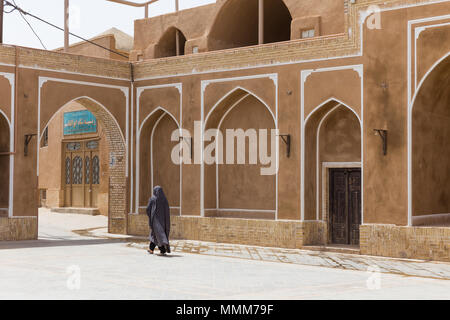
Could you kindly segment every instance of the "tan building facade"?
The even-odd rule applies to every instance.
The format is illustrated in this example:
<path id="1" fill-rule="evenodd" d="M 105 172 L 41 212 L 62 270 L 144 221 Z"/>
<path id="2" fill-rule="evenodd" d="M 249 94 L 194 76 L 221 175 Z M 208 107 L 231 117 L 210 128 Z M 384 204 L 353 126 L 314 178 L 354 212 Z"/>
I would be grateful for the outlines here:
<path id="1" fill-rule="evenodd" d="M 1 221 L 1 239 L 35 238 L 38 188 L 46 188 L 42 161 L 48 162 L 37 138 L 25 135 L 36 134 L 39 138 L 64 106 L 72 102 L 92 112 L 98 121 L 107 151 L 102 158 L 107 168 L 109 185 L 104 189 L 107 199 L 110 232 L 144 235 L 149 231 L 145 208 L 153 186 L 160 185 L 166 190 L 173 214 L 173 235 L 179 238 L 295 248 L 331 244 L 359 246 L 361 253 L 368 254 L 449 261 L 450 242 L 447 149 L 447 108 L 449 104 L 450 40 L 450 1 L 405 0 L 401 1 L 348 0 L 264 0 L 264 19 L 260 19 L 258 0 L 221 0 L 214 4 L 135 22 L 134 50 L 130 52 L 131 63 L 21 48 L 1 47 L 0 107 L 2 111 L 0 149 L 1 174 L 8 178 L 1 188 L 0 205 L 7 214 Z M 225 164 L 204 162 L 214 137 L 208 137 L 209 128 L 225 133 L 229 129 L 256 129 L 258 142 L 265 139 L 261 132 L 278 130 L 275 140 L 267 139 L 269 151 L 274 145 L 278 170 L 273 175 L 261 175 L 261 169 L 267 168 L 267 162 Z M 174 149 L 181 141 L 185 163 L 175 165 L 171 158 Z"/>

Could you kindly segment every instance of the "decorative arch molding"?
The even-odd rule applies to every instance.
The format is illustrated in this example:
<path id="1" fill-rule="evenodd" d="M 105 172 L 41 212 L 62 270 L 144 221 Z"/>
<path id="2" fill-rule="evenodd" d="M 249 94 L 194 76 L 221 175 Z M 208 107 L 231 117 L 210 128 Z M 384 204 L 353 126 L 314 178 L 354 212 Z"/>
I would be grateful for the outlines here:
<path id="1" fill-rule="evenodd" d="M 219 99 L 214 105 L 208 113 L 208 114 L 205 119 L 204 123 L 205 123 L 203 130 L 206 128 L 206 124 L 207 124 L 210 117 L 221 104 L 229 97 L 233 94 L 238 92 L 241 91 L 244 93 L 245 97 L 252 96 L 255 98 L 264 105 L 271 115 L 275 124 L 276 129 L 277 127 L 277 122 L 275 114 L 273 112 L 267 103 L 261 98 L 257 95 L 251 91 L 242 87 L 243 86 L 237 86 L 231 90 Z M 233 108 L 239 103 L 234 103 L 233 105 L 226 113 L 230 112 L 232 108 Z M 244 99 L 238 99 L 239 101 L 237 102 L 240 102 Z M 225 117 L 222 117 L 222 121 L 223 119 Z"/>
<path id="2" fill-rule="evenodd" d="M 449 18 L 450 20 L 450 15 L 444 15 L 440 16 L 437 16 L 425 18 L 420 19 L 408 20 L 407 31 L 407 54 L 408 52 L 407 61 L 408 61 L 407 74 L 408 88 L 407 86 L 408 94 L 408 103 L 411 103 L 413 93 L 414 91 L 414 95 L 419 90 L 418 86 L 418 82 L 422 82 L 422 80 L 427 77 L 428 72 L 421 78 L 423 79 L 418 79 L 418 70 L 417 47 L 417 43 L 423 31 L 425 31 L 430 28 L 434 28 L 448 26 L 450 25 Z M 416 26 L 418 24 L 422 24 L 424 23 L 431 23 L 426 25 Z M 434 68 L 432 66 L 430 69 Z M 414 76 L 412 75 L 414 71 Z"/>
<path id="3" fill-rule="evenodd" d="M 38 137 L 41 138 L 41 116 L 42 94 L 42 89 L 45 84 L 50 81 L 60 83 L 64 83 L 87 86 L 96 87 L 116 89 L 120 90 L 124 94 L 125 98 L 125 111 L 126 115 L 125 132 L 125 138 L 123 135 L 122 129 L 119 128 L 122 136 L 125 140 L 126 150 L 125 158 L 126 166 L 126 177 L 128 177 L 129 163 L 129 155 L 128 151 L 129 141 L 129 134 L 130 130 L 129 125 L 130 101 L 129 97 L 130 91 L 130 87 L 124 86 L 110 85 L 92 82 L 70 80 L 57 78 L 45 77 L 40 76 L 38 80 L 39 85 L 38 90 L 38 110 L 37 131 Z M 39 150 L 40 146 L 37 142 L 37 175 L 39 175 Z M 102 107 L 105 110 L 111 114 L 106 107 L 97 101 L 89 97 L 87 97 L 91 100 Z M 111 115 L 117 124 L 118 122 L 116 118 Z M 55 112 L 52 117 L 54 118 Z M 58 112 L 59 110 L 62 108 L 58 108 Z"/>
<path id="4" fill-rule="evenodd" d="M 136 89 L 136 126 L 139 132 L 137 134 L 139 137 L 140 131 L 143 127 L 140 120 L 141 102 L 141 97 L 144 92 L 155 89 L 170 88 L 176 88 L 179 93 L 179 121 L 174 117 L 172 113 L 168 112 L 166 108 L 158 107 L 150 112 L 142 123 L 147 122 L 150 116 L 159 110 L 162 110 L 171 115 L 181 131 L 183 127 L 183 84 L 179 82 L 177 83 L 171 83 L 167 84 L 143 86 Z M 130 202 L 130 213 L 139 214 L 139 181 L 133 181 L 132 178 L 130 186 L 131 201 Z M 140 169 L 140 156 L 139 152 L 140 144 L 140 138 L 136 137 L 136 159 L 132 159 L 132 173 L 134 170 L 134 166 L 136 169 L 136 177 L 139 177 Z M 182 209 L 182 199 L 180 195 L 180 213 Z M 182 184 L 182 173 L 181 171 L 180 180 L 180 189 Z M 182 165 L 180 165 L 180 170 L 182 170 Z M 133 194 L 134 195 L 134 201 L 133 202 Z"/>
<path id="5" fill-rule="evenodd" d="M 152 187 L 153 185 L 153 139 L 154 133 L 159 123 L 165 116 L 169 116 L 173 120 L 177 127 L 181 131 L 182 129 L 179 121 L 177 121 L 176 117 L 164 107 L 158 106 L 147 115 L 140 125 L 138 131 L 137 135 L 136 152 L 136 159 L 137 163 L 136 170 L 136 196 L 135 203 L 136 211 L 140 212 L 139 211 L 140 205 L 140 176 L 141 172 L 140 167 L 140 156 L 141 134 L 143 128 L 147 125 L 149 120 L 156 117 L 155 122 L 152 128 L 150 138 L 150 150 L 151 175 Z M 180 212 L 181 214 L 182 202 L 182 164 L 180 164 L 180 192 L 179 196 L 180 206 Z"/>
<path id="6" fill-rule="evenodd" d="M 86 96 L 79 96 L 81 97 L 74 98 L 69 101 L 59 108 L 51 117 L 45 124 L 41 133 L 39 137 L 39 142 L 42 138 L 44 133 L 45 128 L 47 128 L 50 123 L 56 116 L 56 115 L 70 104 L 75 102 L 78 103 L 87 109 L 93 104 L 100 106 L 111 118 L 114 122 L 117 127 L 120 128 L 120 127 L 117 120 L 105 106 L 101 103 L 90 97 Z M 119 129 L 120 135 L 122 139 L 123 142 L 125 143 L 126 140 L 123 134 L 122 130 Z"/>
<path id="7" fill-rule="evenodd" d="M 335 101 L 346 107 L 353 112 L 360 122 L 361 132 L 361 211 L 361 223 L 364 224 L 364 145 L 364 71 L 363 64 L 357 65 L 347 65 L 334 67 L 315 69 L 302 70 L 300 73 L 300 91 L 301 95 L 300 108 L 301 109 L 300 116 L 300 140 L 301 160 L 300 167 L 301 171 L 300 210 L 300 220 L 305 221 L 305 139 L 305 127 L 310 115 L 314 114 L 318 110 L 322 108 L 326 104 L 334 100 Z M 305 84 L 309 76 L 314 73 L 338 71 L 340 70 L 354 70 L 359 76 L 360 80 L 361 112 L 361 116 L 352 108 L 342 101 L 333 97 L 320 104 L 305 118 Z"/>
<path id="8" fill-rule="evenodd" d="M 57 110 L 46 124 L 47 127 L 56 115 L 71 103 L 76 102 L 90 111 L 101 125 L 106 137 L 106 141 L 108 145 L 109 153 L 109 186 L 108 195 L 109 199 L 108 222 L 108 230 L 111 232 L 124 234 L 127 232 L 126 211 L 126 205 L 127 199 L 126 156 L 127 152 L 126 145 L 126 140 L 115 117 L 110 112 L 106 107 L 97 101 L 87 96 L 83 96 L 70 100 Z M 43 138 L 40 134 L 39 139 Z M 41 145 L 37 143 L 38 147 Z"/>
<path id="9" fill-rule="evenodd" d="M 412 176 L 413 172 L 412 163 L 412 157 L 413 143 L 412 139 L 413 131 L 413 110 L 415 105 L 418 98 L 422 92 L 424 85 L 443 63 L 450 61 L 450 52 L 448 52 L 435 62 L 429 69 L 419 83 L 413 96 L 408 106 L 407 127 L 408 127 L 407 138 L 408 160 L 407 168 L 408 176 L 408 226 L 413 226 L 413 205 Z"/>
<path id="10" fill-rule="evenodd" d="M 278 127 L 278 73 L 273 73 L 271 74 L 264 74 L 249 76 L 227 78 L 204 80 L 201 81 L 201 122 L 202 126 L 201 135 L 202 133 L 201 141 L 204 141 L 204 135 L 207 121 L 216 108 L 228 97 L 236 91 L 241 90 L 249 95 L 251 95 L 260 101 L 269 111 L 274 121 L 276 130 Z M 275 112 L 273 112 L 267 103 L 257 95 L 245 88 L 238 86 L 231 90 L 217 101 L 205 117 L 205 91 L 208 86 L 213 83 L 226 83 L 234 81 L 257 79 L 262 79 L 267 78 L 273 81 L 274 85 L 275 103 Z M 200 190 L 200 213 L 202 217 L 205 217 L 205 174 L 204 153 L 203 146 L 201 149 L 201 159 L 200 157 L 201 165 Z M 275 220 L 278 220 L 278 186 L 279 174 L 277 170 L 276 180 Z M 277 169 L 279 165 L 279 138 L 276 141 L 276 148 L 277 152 L 276 163 Z"/>
<path id="11" fill-rule="evenodd" d="M 15 152 L 15 123 L 16 119 L 15 108 L 15 74 L 13 73 L 0 72 L 0 76 L 1 76 L 8 80 L 11 88 L 10 95 L 11 99 L 10 100 L 10 118 L 6 113 L 0 109 L 0 116 L 4 117 L 9 126 L 9 139 L 10 137 L 9 148 L 11 153 Z M 8 217 L 11 218 L 13 217 L 14 200 L 14 161 L 15 157 L 13 153 L 9 157 L 10 158 L 9 167 L 9 188 L 8 211 Z"/>
<path id="12" fill-rule="evenodd" d="M 306 118 L 305 119 L 305 125 L 307 124 L 309 119 L 327 104 L 334 101 L 334 102 L 338 103 L 339 106 L 342 106 L 350 110 L 357 118 L 361 126 L 362 126 L 362 121 L 359 115 L 356 110 L 355 110 L 347 104 L 340 100 L 334 97 L 332 97 L 323 102 L 310 112 Z"/>
<path id="13" fill-rule="evenodd" d="M 320 188 L 321 178 L 323 179 L 324 172 L 320 173 L 321 169 L 323 169 L 320 163 L 320 138 L 321 130 L 322 126 L 327 119 L 334 113 L 339 109 L 343 109 L 352 114 L 358 123 L 361 137 L 363 133 L 362 128 L 363 124 L 359 116 L 355 110 L 346 104 L 334 98 L 330 98 L 318 106 L 314 110 L 307 118 L 305 122 L 305 128 L 309 124 L 308 120 L 312 119 L 312 117 L 317 117 L 316 121 L 317 123 L 315 137 L 315 141 L 316 153 L 315 157 L 316 183 L 316 220 L 320 221 L 320 204 L 322 203 L 322 221 L 324 216 L 324 207 L 323 205 L 325 202 L 324 198 L 325 194 L 324 189 L 325 187 L 322 183 L 322 188 Z M 328 105 L 334 102 L 336 104 L 329 106 L 327 110 L 324 111 L 324 114 L 320 115 L 319 112 Z M 361 162 L 354 162 L 351 164 L 357 164 L 356 167 L 361 167 Z M 361 153 L 363 147 L 361 144 Z M 342 166 L 342 163 L 338 164 Z M 322 197 L 321 196 L 321 190 L 322 192 Z"/>
<path id="14" fill-rule="evenodd" d="M 13 182 L 14 178 L 12 174 L 13 174 L 13 169 L 14 161 L 13 154 L 9 154 L 9 161 L 8 184 L 8 204 L 7 208 L 3 208 L 8 210 L 8 217 L 12 217 L 13 197 Z M 5 128 L 9 134 L 9 143 L 8 141 L 9 148 L 8 152 L 14 152 L 14 126 L 12 126 L 10 121 L 5 113 L 0 109 L 0 120 L 3 118 L 7 125 L 7 128 Z"/>

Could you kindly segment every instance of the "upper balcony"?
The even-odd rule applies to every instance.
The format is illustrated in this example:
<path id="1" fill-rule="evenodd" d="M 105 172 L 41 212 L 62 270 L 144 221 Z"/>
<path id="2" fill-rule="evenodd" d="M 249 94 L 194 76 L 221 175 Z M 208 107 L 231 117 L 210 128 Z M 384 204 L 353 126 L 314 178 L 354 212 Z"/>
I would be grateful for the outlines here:
<path id="1" fill-rule="evenodd" d="M 216 3 L 159 16 L 135 21 L 135 31 L 134 48 L 129 56 L 132 61 L 140 61 L 210 52 L 222 50 L 259 46 L 302 39 L 311 39 L 345 33 L 346 25 L 345 15 L 347 0 L 218 0 Z"/>

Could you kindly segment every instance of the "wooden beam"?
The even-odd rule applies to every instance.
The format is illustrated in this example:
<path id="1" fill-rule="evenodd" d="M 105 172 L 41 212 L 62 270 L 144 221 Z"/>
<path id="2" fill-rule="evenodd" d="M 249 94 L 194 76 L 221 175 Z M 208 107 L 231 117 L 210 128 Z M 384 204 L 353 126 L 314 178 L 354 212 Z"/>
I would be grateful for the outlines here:
<path id="1" fill-rule="evenodd" d="M 258 44 L 264 44 L 264 0 L 259 0 L 258 5 L 258 17 L 259 15 L 258 24 Z"/>
<path id="2" fill-rule="evenodd" d="M 69 46 L 69 0 L 65 0 L 64 3 L 64 51 L 67 52 L 68 52 Z"/>

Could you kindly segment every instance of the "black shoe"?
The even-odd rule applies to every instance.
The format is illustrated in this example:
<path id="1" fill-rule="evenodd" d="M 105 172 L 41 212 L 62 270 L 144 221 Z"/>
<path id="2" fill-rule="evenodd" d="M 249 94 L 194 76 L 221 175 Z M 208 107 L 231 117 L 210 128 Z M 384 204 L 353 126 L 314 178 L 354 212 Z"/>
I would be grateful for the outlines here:
<path id="1" fill-rule="evenodd" d="M 166 248 L 167 253 L 171 253 L 170 245 L 168 245 L 164 248 Z"/>

